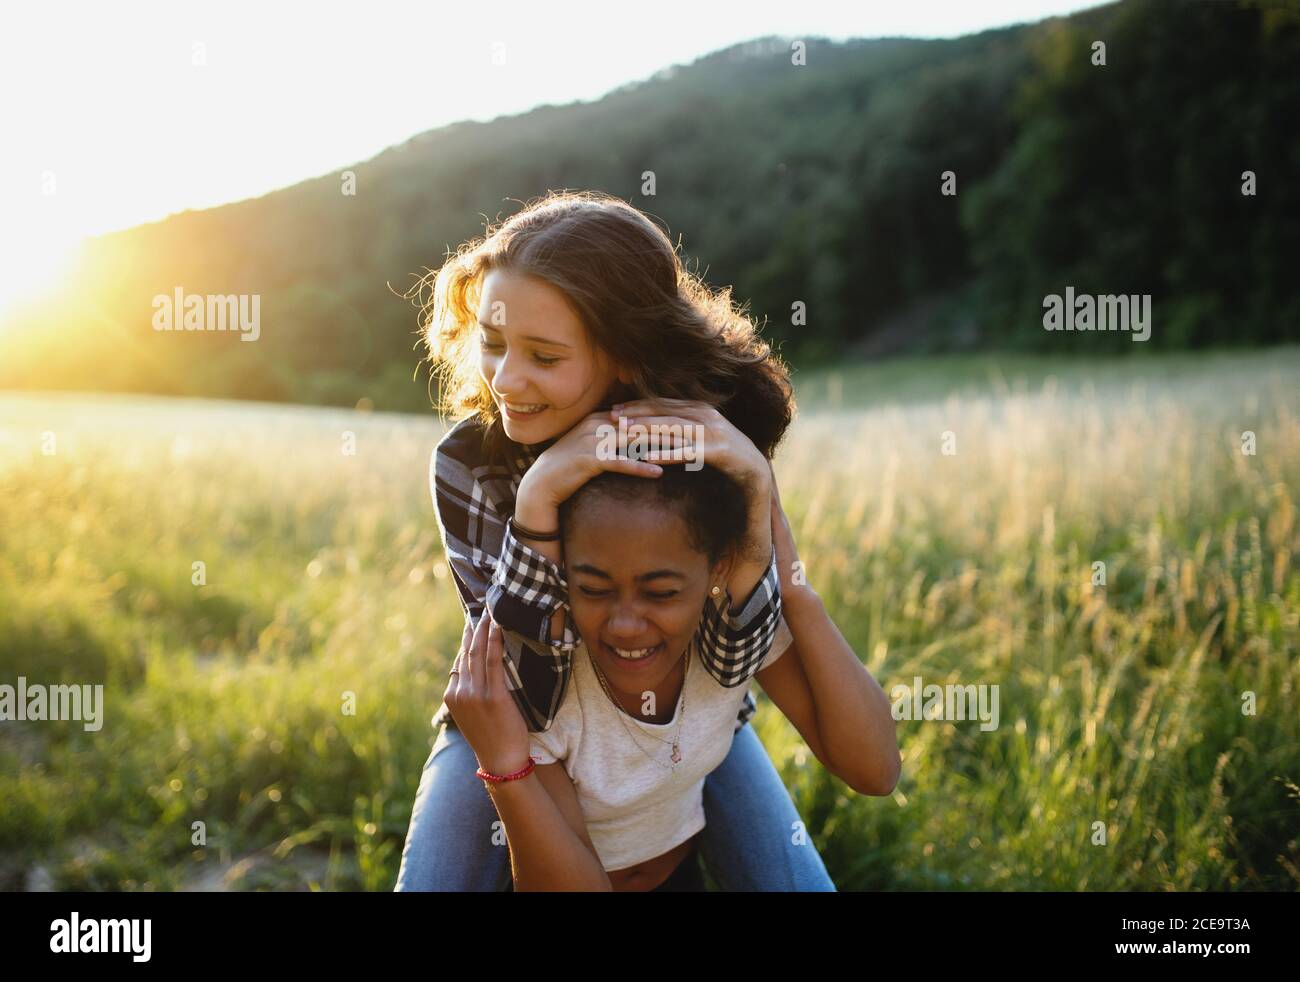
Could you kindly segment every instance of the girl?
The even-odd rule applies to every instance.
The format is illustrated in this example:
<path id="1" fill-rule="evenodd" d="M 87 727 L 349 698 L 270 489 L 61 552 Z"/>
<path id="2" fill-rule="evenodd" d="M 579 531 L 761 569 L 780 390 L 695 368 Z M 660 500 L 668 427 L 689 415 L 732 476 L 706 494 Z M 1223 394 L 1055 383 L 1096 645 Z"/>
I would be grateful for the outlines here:
<path id="1" fill-rule="evenodd" d="M 640 211 L 615 198 L 587 193 L 553 195 L 519 212 L 483 241 L 468 244 L 437 273 L 425 336 L 441 382 L 440 406 L 466 416 L 442 439 L 431 460 L 431 484 L 445 553 L 471 628 L 481 621 L 488 590 L 507 544 L 505 533 L 522 482 L 529 474 L 556 503 L 599 470 L 649 476 L 660 472 L 651 462 L 596 457 L 567 436 L 574 427 L 617 400 L 652 394 L 716 406 L 766 459 L 772 456 L 792 417 L 793 401 L 786 370 L 732 305 L 728 292 L 715 293 L 684 271 L 670 242 Z M 474 756 L 444 704 L 432 720 L 440 734 L 423 769 L 396 889 L 495 890 L 509 882 L 508 857 L 496 832 L 499 817 L 475 772 Z M 754 855 L 748 845 L 756 814 L 733 806 L 735 786 L 752 787 L 767 808 L 788 806 L 788 794 L 747 722 L 756 707 L 744 686 L 732 751 L 705 784 L 709 834 L 717 834 L 715 878 L 728 890 L 781 889 L 760 874 L 782 868 L 779 856 Z M 755 562 L 767 532 L 767 502 L 752 494 L 746 506 L 752 537 L 750 556 L 738 566 L 703 641 L 705 667 L 727 685 L 752 676 L 754 652 L 769 650 L 781 611 L 775 555 L 759 574 Z M 507 688 L 531 731 L 546 731 L 555 717 L 570 679 L 574 638 L 559 648 L 550 645 L 551 629 L 520 604 L 522 634 L 504 638 Z"/>
<path id="2" fill-rule="evenodd" d="M 653 480 L 601 473 L 560 506 L 557 518 L 571 592 L 571 612 L 579 634 L 572 684 L 550 729 L 531 735 L 506 690 L 501 628 L 490 613 L 463 644 L 444 697 L 476 754 L 508 838 L 515 890 L 661 891 L 701 888 L 696 857 L 698 833 L 707 828 L 702 799 L 706 777 L 724 758 L 733 739 L 732 722 L 743 695 L 726 687 L 696 664 L 704 612 L 745 544 L 745 492 L 735 478 L 738 461 L 724 454 L 697 473 L 674 467 Z M 889 794 L 898 778 L 899 759 L 889 701 L 828 618 L 813 591 L 782 579 L 786 616 L 804 641 L 793 651 L 790 631 L 760 659 L 756 677 L 824 765 L 862 794 Z M 795 843 L 792 812 L 763 817 L 756 839 L 779 843 L 790 854 L 809 847 Z M 778 498 L 771 498 L 770 515 L 781 570 L 793 570 L 797 556 Z M 834 889 L 823 869 L 793 884 L 795 889 Z M 543 557 L 531 554 L 540 567 L 561 578 Z"/>

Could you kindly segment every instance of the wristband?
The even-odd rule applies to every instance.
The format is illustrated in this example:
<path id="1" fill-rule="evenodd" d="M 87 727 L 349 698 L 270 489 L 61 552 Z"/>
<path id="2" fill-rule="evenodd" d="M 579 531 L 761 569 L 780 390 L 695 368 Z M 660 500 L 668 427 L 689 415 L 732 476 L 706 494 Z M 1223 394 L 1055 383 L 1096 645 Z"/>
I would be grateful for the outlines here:
<path id="1" fill-rule="evenodd" d="M 528 759 L 528 764 L 520 770 L 511 774 L 505 775 L 496 775 L 486 771 L 480 766 L 476 771 L 476 776 L 482 779 L 498 783 L 515 780 L 519 779 L 526 776 L 534 770 L 536 761 L 530 755 Z"/>
<path id="2" fill-rule="evenodd" d="M 534 531 L 519 524 L 512 515 L 508 520 L 511 527 L 517 537 L 529 539 L 537 541 L 557 541 L 562 537 L 558 529 L 550 533 Z"/>

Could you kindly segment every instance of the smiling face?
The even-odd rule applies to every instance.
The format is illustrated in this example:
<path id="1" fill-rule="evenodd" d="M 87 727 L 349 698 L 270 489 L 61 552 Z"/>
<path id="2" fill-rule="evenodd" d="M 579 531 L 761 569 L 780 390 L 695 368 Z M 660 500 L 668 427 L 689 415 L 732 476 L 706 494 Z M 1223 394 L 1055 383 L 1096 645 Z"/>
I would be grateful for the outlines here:
<path id="1" fill-rule="evenodd" d="M 535 444 L 560 435 L 605 403 L 616 382 L 631 380 L 591 340 L 581 320 L 559 290 L 540 279 L 495 268 L 484 276 L 478 310 L 480 358 L 478 368 L 498 407 L 506 435 L 516 443 Z"/>
<path id="2" fill-rule="evenodd" d="M 644 692 L 654 690 L 677 673 L 681 657 L 696 633 L 711 586 L 722 584 L 724 563 L 710 564 L 707 555 L 691 546 L 683 519 L 661 503 L 646 499 L 632 507 L 625 502 L 595 496 L 584 502 L 563 543 L 571 612 L 580 634 L 613 689 L 639 700 Z M 621 656 L 615 649 L 636 653 L 649 647 L 650 655 L 637 659 Z"/>

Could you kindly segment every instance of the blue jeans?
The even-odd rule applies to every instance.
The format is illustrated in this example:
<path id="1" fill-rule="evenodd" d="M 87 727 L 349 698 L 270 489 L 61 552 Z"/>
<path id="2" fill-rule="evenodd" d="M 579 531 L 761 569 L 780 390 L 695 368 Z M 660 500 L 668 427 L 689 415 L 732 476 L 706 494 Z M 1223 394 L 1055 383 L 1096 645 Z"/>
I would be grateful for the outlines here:
<path id="1" fill-rule="evenodd" d="M 705 826 L 697 838 L 700 856 L 720 888 L 727 891 L 836 891 L 816 848 L 805 835 L 795 844 L 795 823 L 802 823 L 789 794 L 753 728 L 747 724 L 736 734 L 727 757 L 704 781 Z M 456 728 L 444 724 L 426 762 L 414 803 L 396 886 L 396 891 L 504 891 L 511 881 L 508 849 L 496 810 L 482 782 L 475 774 L 478 764 L 473 750 Z"/>

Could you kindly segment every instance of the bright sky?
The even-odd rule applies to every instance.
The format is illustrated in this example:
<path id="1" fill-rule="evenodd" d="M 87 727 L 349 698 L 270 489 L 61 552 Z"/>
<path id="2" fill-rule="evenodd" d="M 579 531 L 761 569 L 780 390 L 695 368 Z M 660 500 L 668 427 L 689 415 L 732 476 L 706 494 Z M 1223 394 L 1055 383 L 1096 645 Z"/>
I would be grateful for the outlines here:
<path id="1" fill-rule="evenodd" d="M 743 4 L 664 0 L 650 4 L 494 2 L 300 2 L 89 2 L 8 5 L 0 31 L 0 305 L 57 277 L 71 244 L 83 237 L 162 218 L 170 213 L 248 198 L 359 162 L 422 131 L 463 119 L 486 120 L 544 104 L 594 100 L 613 88 L 734 43 L 770 34 L 797 37 L 953 36 L 1096 6 L 1098 0 L 882 0 L 878 2 L 747 0 Z"/>

